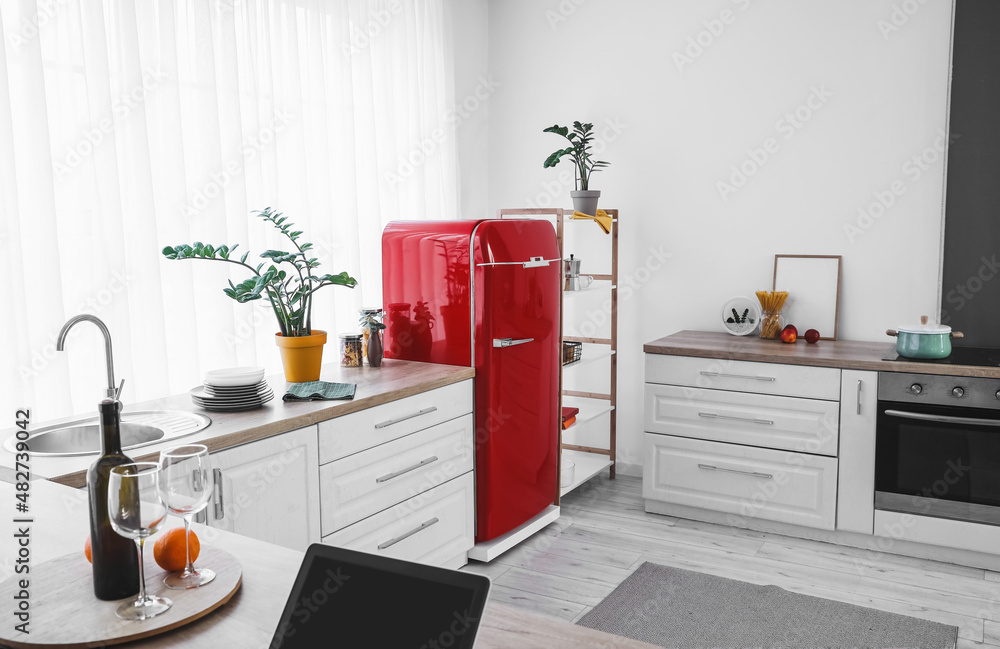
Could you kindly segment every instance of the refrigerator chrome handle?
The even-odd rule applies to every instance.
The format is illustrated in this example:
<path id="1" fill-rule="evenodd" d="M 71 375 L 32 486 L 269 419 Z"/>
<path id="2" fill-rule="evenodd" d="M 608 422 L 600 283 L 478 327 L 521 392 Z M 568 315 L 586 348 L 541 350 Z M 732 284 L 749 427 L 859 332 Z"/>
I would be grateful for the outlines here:
<path id="1" fill-rule="evenodd" d="M 477 267 L 520 265 L 523 268 L 547 267 L 551 262 L 562 262 L 562 258 L 546 259 L 540 257 L 532 257 L 527 261 L 493 262 L 485 262 L 476 264 Z"/>
<path id="2" fill-rule="evenodd" d="M 493 341 L 493 348 L 504 348 L 523 344 L 534 341 L 534 338 L 521 339 L 515 340 L 511 338 L 505 338 L 501 339 L 495 338 Z"/>

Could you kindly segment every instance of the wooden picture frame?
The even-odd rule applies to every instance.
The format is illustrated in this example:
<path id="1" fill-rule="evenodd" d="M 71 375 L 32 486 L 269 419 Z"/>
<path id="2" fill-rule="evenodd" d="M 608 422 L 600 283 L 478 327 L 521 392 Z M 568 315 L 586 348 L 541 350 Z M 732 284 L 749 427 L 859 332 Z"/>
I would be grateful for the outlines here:
<path id="1" fill-rule="evenodd" d="M 808 329 L 816 329 L 821 333 L 821 340 L 838 340 L 839 306 L 842 259 L 840 255 L 776 255 L 774 265 L 773 290 L 789 291 L 789 295 L 782 312 L 785 324 L 795 324 L 800 336 Z"/>

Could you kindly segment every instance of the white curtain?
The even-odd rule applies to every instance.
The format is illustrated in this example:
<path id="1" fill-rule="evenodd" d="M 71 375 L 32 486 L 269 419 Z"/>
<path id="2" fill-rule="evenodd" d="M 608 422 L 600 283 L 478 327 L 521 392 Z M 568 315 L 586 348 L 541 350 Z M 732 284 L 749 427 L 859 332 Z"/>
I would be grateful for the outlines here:
<path id="1" fill-rule="evenodd" d="M 246 277 L 233 265 L 203 261 L 167 261 L 159 252 L 164 246 L 185 243 L 238 244 L 254 258 L 266 249 L 288 249 L 280 234 L 249 212 L 270 206 L 287 214 L 312 244 L 325 272 L 347 271 L 359 281 L 358 288 L 328 287 L 315 295 L 313 325 L 332 334 L 324 361 L 336 362 L 337 331 L 356 330 L 358 308 L 381 303 L 380 232 L 390 219 L 456 218 L 458 185 L 450 111 L 453 85 L 442 0 L 4 0 L 0 5 L 0 275 L 0 402 L 9 426 L 16 407 L 31 406 L 35 422 L 71 414 L 94 413 L 105 383 L 103 344 L 95 327 L 80 323 L 61 354 L 54 350 L 60 325 L 76 313 L 92 313 L 106 321 L 113 335 L 117 377 L 126 379 L 125 403 L 153 399 L 193 388 L 210 368 L 257 365 L 280 372 L 280 360 L 272 338 L 278 327 L 264 301 L 240 305 L 225 297 L 221 288 Z"/>

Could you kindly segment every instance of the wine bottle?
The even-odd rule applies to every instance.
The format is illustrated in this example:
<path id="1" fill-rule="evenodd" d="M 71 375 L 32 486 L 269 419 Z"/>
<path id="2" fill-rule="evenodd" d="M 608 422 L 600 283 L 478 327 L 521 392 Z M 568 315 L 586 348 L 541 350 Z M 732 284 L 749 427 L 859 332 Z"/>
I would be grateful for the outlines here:
<path id="1" fill-rule="evenodd" d="M 99 405 L 102 437 L 102 455 L 90 468 L 87 475 L 94 592 L 99 600 L 117 600 L 135 595 L 139 590 L 139 570 L 137 548 L 132 540 L 118 534 L 112 527 L 108 509 L 109 476 L 113 467 L 133 462 L 124 454 L 121 446 L 120 417 L 119 413 L 121 405 L 116 399 L 105 399 Z"/>

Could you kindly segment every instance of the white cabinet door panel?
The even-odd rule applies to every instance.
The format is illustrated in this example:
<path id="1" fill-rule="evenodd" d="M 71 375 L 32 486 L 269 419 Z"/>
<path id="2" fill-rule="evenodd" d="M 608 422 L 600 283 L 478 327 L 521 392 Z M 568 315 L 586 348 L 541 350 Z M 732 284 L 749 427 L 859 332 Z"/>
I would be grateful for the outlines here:
<path id="1" fill-rule="evenodd" d="M 326 544 L 432 565 L 454 567 L 464 564 L 467 553 L 474 543 L 474 480 L 471 472 L 323 538 Z"/>
<path id="2" fill-rule="evenodd" d="M 474 422 L 473 415 L 469 414 L 390 442 L 324 465 L 320 469 L 323 534 L 327 535 L 463 474 L 473 470 L 473 436 Z"/>
<path id="3" fill-rule="evenodd" d="M 835 527 L 837 475 L 837 459 L 784 451 L 763 449 L 656 434 L 645 433 L 646 464 L 643 479 L 643 494 L 645 498 L 743 516 L 830 530 Z"/>
<path id="4" fill-rule="evenodd" d="M 837 401 L 840 397 L 840 369 L 804 366 L 654 354 L 645 354 L 645 382 L 785 396 L 790 396 Z"/>
<path id="5" fill-rule="evenodd" d="M 874 522 L 875 458 L 875 435 L 878 373 L 873 371 L 844 370 L 841 409 L 841 426 L 837 529 L 868 534 L 873 534 Z"/>
<path id="6" fill-rule="evenodd" d="M 209 526 L 214 527 L 297 550 L 304 550 L 312 543 L 320 541 L 320 511 L 317 427 L 315 425 L 213 453 L 211 458 L 217 481 L 213 502 L 208 505 Z"/>
<path id="7" fill-rule="evenodd" d="M 656 384 L 645 384 L 645 431 L 768 448 L 783 449 L 836 457 L 838 449 L 839 404 L 835 401 L 763 395 Z"/>
<path id="8" fill-rule="evenodd" d="M 473 412 L 473 380 L 466 380 L 319 423 L 320 463 L 324 464 L 393 440 L 423 429 Z"/>

